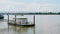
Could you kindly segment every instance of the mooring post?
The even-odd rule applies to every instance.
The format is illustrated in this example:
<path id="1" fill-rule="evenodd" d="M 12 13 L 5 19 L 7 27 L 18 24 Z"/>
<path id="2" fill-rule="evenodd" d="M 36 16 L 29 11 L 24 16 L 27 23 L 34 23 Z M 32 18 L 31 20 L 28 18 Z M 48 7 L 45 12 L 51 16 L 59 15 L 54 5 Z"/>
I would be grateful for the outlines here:
<path id="1" fill-rule="evenodd" d="M 8 17 L 8 22 L 7 20 L 8 24 L 8 33 L 9 31 L 9 15 L 7 13 Z"/>
<path id="2" fill-rule="evenodd" d="M 34 26 L 35 24 L 35 16 L 34 14 L 33 18 Z M 35 34 L 35 25 L 34 28 L 33 32 L 34 30 L 34 34 Z"/>
<path id="3" fill-rule="evenodd" d="M 15 18 L 15 32 L 16 30 L 16 14 L 14 20 Z"/>
<path id="4" fill-rule="evenodd" d="M 9 22 L 9 14 L 8 16 L 8 24 Z"/>
<path id="5" fill-rule="evenodd" d="M 35 26 L 35 14 L 33 17 L 34 24 Z"/>
<path id="6" fill-rule="evenodd" d="M 15 16 L 15 26 L 16 24 L 16 14 Z"/>

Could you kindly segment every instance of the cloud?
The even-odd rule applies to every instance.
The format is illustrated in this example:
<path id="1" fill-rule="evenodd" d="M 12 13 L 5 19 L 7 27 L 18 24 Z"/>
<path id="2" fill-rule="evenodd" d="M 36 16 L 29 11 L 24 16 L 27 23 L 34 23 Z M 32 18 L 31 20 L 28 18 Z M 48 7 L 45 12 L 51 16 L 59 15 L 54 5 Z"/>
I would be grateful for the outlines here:
<path id="1" fill-rule="evenodd" d="M 0 0 L 0 12 L 5 11 L 6 12 L 10 12 L 8 11 L 12 12 L 16 11 L 14 12 L 23 12 L 21 11 L 26 12 L 26 11 L 29 12 L 27 11 L 34 12 L 59 12 L 60 10 L 60 4 L 48 4 L 44 3 L 46 4 L 34 3 L 30 3 L 18 2 L 13 1 L 9 0 Z"/>

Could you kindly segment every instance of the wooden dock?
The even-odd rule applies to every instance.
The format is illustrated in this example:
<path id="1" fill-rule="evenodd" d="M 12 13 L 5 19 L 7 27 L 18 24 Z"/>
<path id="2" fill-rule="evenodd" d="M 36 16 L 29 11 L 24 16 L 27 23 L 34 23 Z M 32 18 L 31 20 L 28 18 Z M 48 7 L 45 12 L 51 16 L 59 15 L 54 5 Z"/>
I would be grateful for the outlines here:
<path id="1" fill-rule="evenodd" d="M 35 26 L 35 24 L 18 24 L 8 23 L 9 25 L 20 26 Z"/>
<path id="2" fill-rule="evenodd" d="M 15 16 L 15 20 L 9 20 L 9 14 L 8 16 L 8 24 L 12 25 L 21 26 L 35 26 L 35 14 L 33 17 L 33 21 L 30 25 L 29 23 L 27 24 L 17 24 L 16 19 L 16 14 Z M 33 23 L 33 24 L 32 25 L 32 23 Z"/>

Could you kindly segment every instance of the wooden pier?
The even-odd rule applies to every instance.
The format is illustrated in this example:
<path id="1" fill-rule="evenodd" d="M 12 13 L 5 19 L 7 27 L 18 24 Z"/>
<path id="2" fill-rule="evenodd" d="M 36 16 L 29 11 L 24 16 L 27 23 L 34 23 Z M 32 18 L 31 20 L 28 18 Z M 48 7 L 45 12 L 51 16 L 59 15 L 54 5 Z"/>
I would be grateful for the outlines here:
<path id="1" fill-rule="evenodd" d="M 17 14 L 16 16 L 15 14 L 15 22 L 14 23 L 10 22 L 9 15 L 8 16 L 8 25 L 12 25 L 21 26 L 35 26 L 35 14 L 33 17 L 33 24 L 27 24 L 21 25 L 23 24 L 17 24 L 16 19 Z"/>

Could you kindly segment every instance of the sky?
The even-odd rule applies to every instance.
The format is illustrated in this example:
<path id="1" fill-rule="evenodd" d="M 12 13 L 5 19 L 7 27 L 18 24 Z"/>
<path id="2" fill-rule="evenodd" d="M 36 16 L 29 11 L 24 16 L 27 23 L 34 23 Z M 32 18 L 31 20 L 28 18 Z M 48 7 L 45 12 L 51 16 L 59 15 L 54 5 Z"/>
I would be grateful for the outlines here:
<path id="1" fill-rule="evenodd" d="M 0 12 L 60 12 L 60 0 L 0 0 Z"/>

